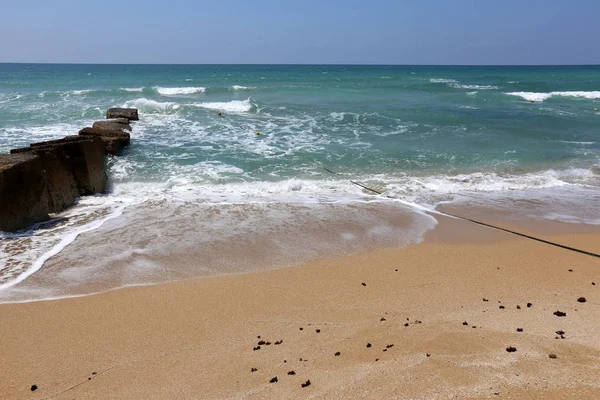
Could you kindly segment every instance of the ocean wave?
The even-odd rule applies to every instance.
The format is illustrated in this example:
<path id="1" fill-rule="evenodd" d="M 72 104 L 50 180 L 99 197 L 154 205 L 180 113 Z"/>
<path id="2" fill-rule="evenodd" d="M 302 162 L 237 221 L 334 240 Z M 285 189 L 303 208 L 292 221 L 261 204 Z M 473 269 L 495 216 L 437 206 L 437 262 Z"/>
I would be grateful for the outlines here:
<path id="1" fill-rule="evenodd" d="M 491 85 L 487 85 L 467 84 L 466 85 L 460 84 L 451 84 L 450 86 L 454 88 L 460 89 L 481 90 L 495 90 L 500 88 L 497 86 Z"/>
<path id="2" fill-rule="evenodd" d="M 23 95 L 17 93 L 1 94 L 0 92 L 0 104 L 8 103 L 9 102 L 20 99 Z"/>
<path id="3" fill-rule="evenodd" d="M 600 99 L 600 91 L 557 91 L 553 92 L 546 93 L 534 92 L 512 92 L 506 93 L 507 95 L 520 97 L 527 101 L 542 102 L 555 96 L 560 97 L 571 97 L 575 98 L 596 99 Z"/>
<path id="4" fill-rule="evenodd" d="M 122 88 L 118 89 L 127 92 L 141 92 L 145 89 L 142 87 L 138 88 Z"/>
<path id="5" fill-rule="evenodd" d="M 230 88 L 233 90 L 252 90 L 258 88 L 255 86 L 248 86 L 234 85 Z"/>
<path id="6" fill-rule="evenodd" d="M 207 89 L 204 87 L 156 87 L 154 88 L 160 95 L 167 96 L 187 95 L 199 93 L 204 93 Z"/>
<path id="7" fill-rule="evenodd" d="M 454 79 L 438 78 L 432 78 L 428 80 L 432 83 L 458 83 L 458 81 Z"/>
<path id="8" fill-rule="evenodd" d="M 244 100 L 234 100 L 227 102 L 213 102 L 195 103 L 191 104 L 192 106 L 202 108 L 232 113 L 245 113 L 249 112 L 253 109 L 254 105 L 251 98 Z"/>
<path id="9" fill-rule="evenodd" d="M 144 98 L 139 98 L 137 99 L 128 101 L 123 104 L 123 107 L 131 107 L 138 108 L 140 112 L 150 113 L 158 111 L 177 110 L 181 106 L 173 102 L 161 102 L 150 99 Z"/>

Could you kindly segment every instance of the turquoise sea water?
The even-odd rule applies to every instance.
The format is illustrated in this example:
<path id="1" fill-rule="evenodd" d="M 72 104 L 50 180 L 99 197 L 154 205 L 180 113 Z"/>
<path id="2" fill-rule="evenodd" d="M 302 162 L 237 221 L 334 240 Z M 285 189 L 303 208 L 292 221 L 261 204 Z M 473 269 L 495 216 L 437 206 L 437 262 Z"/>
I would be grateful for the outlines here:
<path id="1" fill-rule="evenodd" d="M 208 273 L 236 272 L 243 258 L 226 257 L 214 249 L 234 239 L 246 246 L 247 237 L 270 242 L 274 250 L 256 261 L 279 267 L 343 249 L 349 252 L 369 247 L 400 245 L 419 239 L 432 223 L 431 218 L 415 212 L 409 216 L 417 221 L 409 229 L 391 224 L 389 216 L 408 211 L 405 202 L 429 209 L 447 201 L 498 202 L 503 198 L 541 198 L 550 206 L 532 213 L 537 217 L 598 224 L 600 167 L 600 67 L 441 67 L 413 66 L 133 65 L 60 65 L 0 64 L 0 153 L 36 141 L 55 139 L 71 134 L 101 118 L 110 106 L 138 107 L 141 121 L 134 126 L 131 147 L 122 157 L 109 160 L 111 194 L 85 199 L 66 214 L 68 223 L 28 231 L 26 245 L 22 236 L 4 235 L 0 287 L 15 289 L 49 267 L 42 264 L 53 254 L 70 254 L 74 265 L 91 256 L 76 245 L 92 237 L 102 244 L 117 236 L 126 239 L 117 261 L 87 262 L 95 277 L 112 262 L 138 263 L 141 268 L 112 278 L 117 286 L 155 281 L 146 277 L 165 267 L 152 259 L 161 254 L 206 246 L 210 261 L 202 261 L 200 269 Z M 366 184 L 385 194 L 377 197 L 350 183 L 350 179 Z M 328 226 L 315 233 L 315 223 L 331 217 Z M 66 278 L 62 268 L 62 279 L 77 281 L 89 279 L 85 274 Z M 299 253 L 297 237 L 306 237 Z M 65 294 L 51 290 L 43 293 L 49 296 Z M 318 236 L 327 230 L 330 240 Z M 337 223 L 345 229 L 330 229 Z M 183 277 L 196 275 L 188 270 Z"/>

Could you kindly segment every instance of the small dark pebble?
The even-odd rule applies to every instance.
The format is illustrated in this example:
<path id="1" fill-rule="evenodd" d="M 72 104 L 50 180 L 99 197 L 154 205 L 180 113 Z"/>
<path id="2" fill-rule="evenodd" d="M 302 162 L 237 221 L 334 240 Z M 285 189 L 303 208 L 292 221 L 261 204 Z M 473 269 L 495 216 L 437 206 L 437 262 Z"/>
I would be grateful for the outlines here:
<path id="1" fill-rule="evenodd" d="M 293 371 L 290 371 L 286 374 L 291 375 L 296 375 L 295 371 L 291 370 Z"/>
<path id="2" fill-rule="evenodd" d="M 271 345 L 271 342 L 268 341 L 264 344 L 268 346 L 269 345 Z"/>
<path id="3" fill-rule="evenodd" d="M 558 358 L 557 357 L 557 355 L 555 354 L 549 354 L 549 358 L 554 359 Z"/>
<path id="4" fill-rule="evenodd" d="M 505 309 L 505 306 L 501 305 L 500 304 L 499 309 Z"/>
<path id="5" fill-rule="evenodd" d="M 432 355 L 430 353 L 426 353 L 426 357 L 430 357 Z"/>
<path id="6" fill-rule="evenodd" d="M 382 350 L 384 351 L 382 352 L 387 352 L 387 348 Z"/>
<path id="7" fill-rule="evenodd" d="M 88 376 L 88 380 L 91 380 L 93 378 L 89 377 Z"/>
<path id="8" fill-rule="evenodd" d="M 530 308 L 532 307 L 532 303 L 527 303 L 527 307 Z"/>
<path id="9" fill-rule="evenodd" d="M 488 302 L 489 300 L 485 298 L 483 298 L 484 303 L 485 302 Z"/>
<path id="10" fill-rule="evenodd" d="M 494 392 L 493 394 L 497 396 L 501 395 L 500 394 L 499 392 Z"/>
<path id="11" fill-rule="evenodd" d="M 374 360 L 376 361 L 375 362 L 379 361 L 379 358 L 378 358 Z"/>
<path id="12" fill-rule="evenodd" d="M 395 269 L 396 272 L 398 272 L 398 269 Z"/>
<path id="13" fill-rule="evenodd" d="M 586 298 L 584 297 L 580 297 L 576 300 L 581 303 L 585 303 L 586 302 Z"/>
<path id="14" fill-rule="evenodd" d="M 299 361 L 303 361 L 303 359 L 301 358 L 299 358 Z"/>
<path id="15" fill-rule="evenodd" d="M 251 368 L 251 372 L 256 372 L 257 370 L 257 368 Z"/>
<path id="16" fill-rule="evenodd" d="M 253 351 L 256 351 L 261 349 L 261 347 L 259 346 L 257 346 L 253 348 Z"/>
<path id="17" fill-rule="evenodd" d="M 592 285 L 596 285 L 595 282 L 592 282 Z"/>
<path id="18" fill-rule="evenodd" d="M 31 386 L 31 391 L 36 391 L 38 388 L 38 386 L 34 384 L 34 385 Z"/>
<path id="19" fill-rule="evenodd" d="M 516 331 L 519 332 L 523 332 L 523 328 L 517 328 Z"/>
<path id="20" fill-rule="evenodd" d="M 316 333 L 320 333 L 322 331 L 320 329 L 316 329 Z"/>
<path id="21" fill-rule="evenodd" d="M 520 305 L 517 305 L 516 308 L 520 310 L 521 309 Z"/>
<path id="22" fill-rule="evenodd" d="M 472 326 L 473 329 L 477 328 L 477 326 L 473 325 L 475 326 Z"/>
<path id="23" fill-rule="evenodd" d="M 262 340 L 257 343 L 260 347 L 260 345 L 265 345 L 266 342 Z"/>
<path id="24" fill-rule="evenodd" d="M 368 348 L 372 347 L 371 343 L 367 343 L 366 346 Z"/>
<path id="25" fill-rule="evenodd" d="M 284 360 L 283 363 L 287 363 L 287 360 Z"/>
<path id="26" fill-rule="evenodd" d="M 361 283 L 362 286 L 366 286 L 366 283 L 362 282 L 364 283 Z"/>
<path id="27" fill-rule="evenodd" d="M 407 327 L 409 326 L 409 323 L 405 323 L 404 326 Z"/>
<path id="28" fill-rule="evenodd" d="M 341 354 L 339 351 L 334 354 L 336 356 L 340 356 Z"/>
<path id="29" fill-rule="evenodd" d="M 461 324 L 464 326 L 468 326 L 469 325 L 468 322 L 465 321 Z"/>
<path id="30" fill-rule="evenodd" d="M 268 382 L 273 383 L 279 382 L 278 381 L 278 379 L 276 375 L 275 377 L 274 377 Z"/>
<path id="31" fill-rule="evenodd" d="M 92 375 L 96 375 L 98 373 L 96 372 L 92 372 Z"/>
<path id="32" fill-rule="evenodd" d="M 382 317 L 380 320 L 380 322 L 382 322 L 386 321 L 386 319 Z"/>
<path id="33" fill-rule="evenodd" d="M 556 310 L 553 314 L 554 315 L 558 317 L 565 317 L 566 315 L 566 313 L 561 311 Z"/>
<path id="34" fill-rule="evenodd" d="M 508 352 L 515 352 L 518 350 L 515 347 L 511 346 L 509 347 L 507 347 L 506 350 Z"/>
<path id="35" fill-rule="evenodd" d="M 393 344 L 390 344 L 386 345 L 386 348 L 391 348 L 395 345 Z"/>
<path id="36" fill-rule="evenodd" d="M 298 329 L 301 331 L 304 329 L 301 327 Z"/>
<path id="37" fill-rule="evenodd" d="M 567 270 L 570 272 L 573 272 L 573 270 L 571 269 Z"/>
<path id="38" fill-rule="evenodd" d="M 257 338 L 260 339 L 261 339 L 261 335 L 258 335 Z"/>
<path id="39" fill-rule="evenodd" d="M 414 323 L 417 324 L 422 324 L 422 321 L 418 320 L 415 320 Z"/>
<path id="40" fill-rule="evenodd" d="M 301 384 L 301 387 L 304 388 L 310 386 L 311 384 L 310 380 L 305 381 L 307 382 Z"/>
<path id="41" fill-rule="evenodd" d="M 273 344 L 277 345 L 281 344 L 283 341 L 284 340 L 280 340 L 278 341 L 277 341 Z"/>

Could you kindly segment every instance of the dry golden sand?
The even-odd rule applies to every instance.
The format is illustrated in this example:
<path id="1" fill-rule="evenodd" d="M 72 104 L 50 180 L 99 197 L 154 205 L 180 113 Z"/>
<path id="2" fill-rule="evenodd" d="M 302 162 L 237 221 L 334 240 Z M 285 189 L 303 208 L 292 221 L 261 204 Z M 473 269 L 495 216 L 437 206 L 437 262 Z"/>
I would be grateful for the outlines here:
<path id="1" fill-rule="evenodd" d="M 279 399 L 314 398 L 452 399 L 600 399 L 600 260 L 455 220 L 443 219 L 424 243 L 403 249 L 385 250 L 321 261 L 292 268 L 125 289 L 79 298 L 0 306 L 0 399 L 206 399 L 210 398 Z M 600 233 L 567 233 L 551 238 L 600 252 Z M 272 343 L 253 351 L 261 340 Z M 557 309 L 566 313 L 565 318 L 552 315 Z M 311 386 L 300 387 L 309 379 Z M 511 345 L 517 352 L 505 351 Z M 275 376 L 278 383 L 268 383 Z"/>

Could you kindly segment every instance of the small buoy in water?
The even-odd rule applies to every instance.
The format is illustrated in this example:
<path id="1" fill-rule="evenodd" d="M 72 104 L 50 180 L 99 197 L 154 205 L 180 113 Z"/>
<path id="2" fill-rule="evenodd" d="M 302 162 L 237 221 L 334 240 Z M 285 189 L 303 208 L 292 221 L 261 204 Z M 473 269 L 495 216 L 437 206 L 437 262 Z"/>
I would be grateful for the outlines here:
<path id="1" fill-rule="evenodd" d="M 260 132 L 258 131 L 253 132 L 256 134 L 254 135 L 260 135 Z"/>
<path id="2" fill-rule="evenodd" d="M 218 112 L 217 115 L 221 117 L 222 117 L 222 112 Z"/>
<path id="3" fill-rule="evenodd" d="M 595 108 L 592 110 L 597 112 L 599 109 L 597 108 Z"/>

